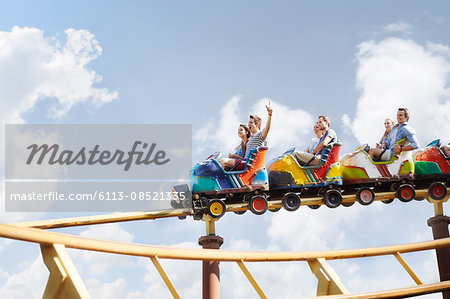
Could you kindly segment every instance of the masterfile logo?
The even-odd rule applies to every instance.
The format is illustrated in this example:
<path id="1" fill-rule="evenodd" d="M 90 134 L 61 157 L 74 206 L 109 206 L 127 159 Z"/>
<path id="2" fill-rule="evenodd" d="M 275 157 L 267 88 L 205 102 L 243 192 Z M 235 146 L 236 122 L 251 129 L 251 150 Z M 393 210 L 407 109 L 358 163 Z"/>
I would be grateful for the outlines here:
<path id="1" fill-rule="evenodd" d="M 189 171 L 192 165 L 192 125 L 126 125 L 5 125 L 5 145 L 6 211 L 129 211 L 148 210 L 171 207 L 168 203 L 171 198 L 171 189 L 173 185 L 189 182 Z"/>
<path id="2" fill-rule="evenodd" d="M 124 171 L 128 171 L 133 163 L 133 159 L 136 165 L 148 165 L 152 163 L 156 165 L 163 165 L 170 161 L 169 157 L 166 160 L 166 151 L 162 150 L 158 150 L 153 156 L 154 151 L 156 147 L 156 143 L 152 143 L 149 147 L 148 143 L 139 141 L 135 141 L 131 150 L 127 152 L 117 149 L 113 152 L 108 150 L 100 151 L 100 147 L 97 143 L 92 150 L 86 150 L 86 147 L 82 147 L 79 151 L 65 150 L 59 151 L 60 147 L 57 143 L 50 146 L 47 144 L 43 144 L 39 146 L 36 144 L 32 144 L 26 148 L 30 150 L 30 154 L 26 162 L 29 165 L 33 163 L 35 156 L 37 156 L 35 164 L 41 165 L 46 158 L 49 165 L 59 164 L 60 165 L 69 165 L 73 164 L 82 165 L 86 164 L 91 165 L 98 163 L 102 165 L 107 165 L 115 162 L 119 165 L 124 165 Z M 137 150 L 140 145 L 143 150 Z"/>
<path id="3" fill-rule="evenodd" d="M 192 146 L 192 130 L 191 125 L 117 125 L 6 125 L 6 170 L 6 179 L 51 179 L 55 180 L 64 179 L 70 180 L 79 179 L 137 179 L 170 180 L 176 178 L 187 178 L 191 166 Z"/>

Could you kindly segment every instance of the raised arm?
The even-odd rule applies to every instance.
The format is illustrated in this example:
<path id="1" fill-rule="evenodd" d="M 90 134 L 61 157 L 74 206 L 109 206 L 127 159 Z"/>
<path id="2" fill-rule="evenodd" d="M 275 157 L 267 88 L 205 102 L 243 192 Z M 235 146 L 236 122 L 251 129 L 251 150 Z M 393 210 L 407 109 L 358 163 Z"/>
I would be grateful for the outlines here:
<path id="1" fill-rule="evenodd" d="M 266 105 L 266 109 L 268 113 L 268 117 L 266 125 L 262 131 L 261 134 L 265 140 L 269 132 L 271 125 L 271 121 L 273 110 L 270 106 L 270 102 L 269 101 L 269 105 Z"/>

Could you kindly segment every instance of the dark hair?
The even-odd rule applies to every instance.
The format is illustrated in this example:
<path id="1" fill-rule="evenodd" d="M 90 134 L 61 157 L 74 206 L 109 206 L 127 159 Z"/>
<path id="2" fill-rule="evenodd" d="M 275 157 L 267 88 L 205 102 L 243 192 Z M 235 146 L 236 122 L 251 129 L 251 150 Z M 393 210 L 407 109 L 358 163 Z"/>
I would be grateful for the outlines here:
<path id="1" fill-rule="evenodd" d="M 254 119 L 255 123 L 255 124 L 258 128 L 259 130 L 261 127 L 261 122 L 262 122 L 260 117 L 257 115 L 250 115 L 249 117 L 250 119 Z"/>
<path id="2" fill-rule="evenodd" d="M 409 120 L 410 114 L 408 108 L 398 108 L 398 111 L 404 111 L 405 116 L 407 120 Z"/>
<path id="3" fill-rule="evenodd" d="M 239 128 L 240 127 L 243 127 L 246 133 L 246 136 L 248 140 L 251 136 L 251 133 L 249 127 L 245 124 L 240 124 Z"/>

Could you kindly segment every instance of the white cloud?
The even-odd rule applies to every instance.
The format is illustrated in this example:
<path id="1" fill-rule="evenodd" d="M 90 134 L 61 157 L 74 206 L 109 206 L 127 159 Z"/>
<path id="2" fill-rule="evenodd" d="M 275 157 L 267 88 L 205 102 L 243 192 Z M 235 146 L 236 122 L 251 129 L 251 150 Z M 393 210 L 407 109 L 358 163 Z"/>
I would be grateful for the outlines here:
<path id="1" fill-rule="evenodd" d="M 271 100 L 270 101 L 273 111 L 272 123 L 269 135 L 268 134 L 269 148 L 277 155 L 281 154 L 286 150 L 292 147 L 296 147 L 303 150 L 314 136 L 313 131 L 313 127 L 315 119 L 306 111 L 301 109 L 297 109 L 287 106 L 275 101 Z M 263 120 L 263 125 L 265 125 L 267 118 L 267 112 L 265 107 L 270 99 L 262 99 L 253 105 L 252 110 L 255 113 L 261 116 Z"/>
<path id="2" fill-rule="evenodd" d="M 92 279 L 88 280 L 86 284 L 88 289 L 88 291 L 92 298 L 107 299 L 121 299 L 126 297 L 124 291 L 127 284 L 123 278 L 117 278 L 114 282 L 110 283 L 102 283 L 96 279 Z"/>
<path id="3" fill-rule="evenodd" d="M 446 139 L 450 134 L 450 116 L 448 112 L 450 108 L 450 95 L 448 86 L 450 70 L 450 48 L 444 45 L 429 43 L 425 46 L 420 45 L 410 40 L 395 38 L 389 38 L 378 42 L 372 41 L 361 43 L 355 59 L 358 63 L 356 85 L 362 94 L 357 101 L 356 117 L 352 120 L 347 116 L 343 118 L 359 142 L 373 144 L 378 141 L 384 130 L 383 123 L 385 117 L 395 118 L 397 107 L 408 107 L 411 113 L 410 124 L 416 129 L 420 144 L 424 146 L 433 139 L 440 138 Z"/>
<path id="4" fill-rule="evenodd" d="M 102 49 L 90 31 L 69 29 L 65 30 L 67 41 L 63 46 L 53 37 L 45 37 L 44 32 L 36 28 L 26 27 L 22 28 L 15 26 L 10 32 L 0 31 L 0 80 L 2 84 L 0 88 L 0 101 L 2 105 L 0 116 L 3 122 L 19 123 L 23 122 L 20 115 L 33 108 L 38 100 L 48 98 L 56 99 L 57 103 L 51 109 L 51 117 L 60 118 L 68 112 L 72 106 L 82 102 L 90 102 L 98 106 L 111 101 L 118 97 L 117 92 L 111 92 L 104 88 L 95 88 L 95 84 L 101 82 L 101 78 L 94 70 L 88 69 L 87 64 L 101 55 Z"/>
<path id="5" fill-rule="evenodd" d="M 13 242 L 12 241 L 11 239 L 6 239 L 2 238 L 1 240 L 0 238 L 0 252 L 8 245 Z"/>
<path id="6" fill-rule="evenodd" d="M 209 122 L 202 128 L 196 130 L 193 137 L 197 146 L 194 150 L 198 155 L 199 159 L 214 151 L 221 151 L 224 157 L 240 142 L 237 134 L 237 130 L 240 123 L 247 124 L 249 114 L 257 114 L 263 119 L 262 128 L 265 126 L 267 119 L 267 112 L 265 106 L 269 103 L 269 99 L 263 98 L 256 102 L 252 107 L 250 111 L 239 111 L 241 96 L 234 96 L 224 105 L 216 117 Z M 294 146 L 303 149 L 313 136 L 313 117 L 306 111 L 299 109 L 295 109 L 270 99 L 270 103 L 273 110 L 273 115 L 271 128 L 268 137 L 270 151 L 269 155 L 275 156 Z"/>
<path id="7" fill-rule="evenodd" d="M 402 33 L 409 34 L 411 31 L 413 27 L 413 26 L 407 23 L 402 21 L 397 21 L 399 22 L 389 24 L 384 27 L 383 30 L 384 32 L 391 33 Z"/>
<path id="8" fill-rule="evenodd" d="M 33 109 L 40 100 L 51 99 L 53 104 L 49 112 L 49 117 L 60 118 L 66 114 L 74 105 L 84 102 L 89 103 L 97 107 L 118 98 L 117 92 L 93 86 L 101 81 L 101 77 L 93 70 L 88 68 L 89 63 L 101 55 L 102 49 L 92 33 L 86 30 L 67 29 L 65 33 L 67 38 L 65 43 L 61 44 L 56 37 L 45 37 L 42 30 L 27 27 L 21 28 L 16 26 L 10 31 L 0 31 L 0 92 L 0 119 L 2 123 L 25 123 L 22 114 Z M 31 217 L 36 218 L 37 214 L 33 215 L 26 213 L 9 213 L 1 215 L 5 221 L 22 221 Z M 3 184 L 0 188 L 0 211 L 4 211 L 4 191 Z M 0 164 L 4 166 L 4 143 L 0 144 Z M 4 126 L 0 132 L 0 139 L 4 140 Z"/>
<path id="9" fill-rule="evenodd" d="M 133 263 L 133 258 L 120 255 L 88 251 L 71 251 L 71 255 L 75 257 L 79 256 L 81 253 L 82 260 L 88 268 L 88 272 L 90 276 L 96 276 L 104 274 L 112 265 L 124 265 Z M 81 237 L 94 238 L 114 241 L 127 242 L 129 243 L 133 241 L 133 235 L 127 231 L 120 227 L 119 223 L 112 223 L 110 224 L 105 224 L 98 226 L 91 226 L 86 230 L 82 231 L 80 234 Z"/>
<path id="10" fill-rule="evenodd" d="M 49 273 L 40 256 L 38 256 L 31 264 L 27 264 L 28 267 L 21 272 L 13 274 L 4 272 L 0 274 L 3 277 L 7 277 L 6 281 L 0 288 L 0 297 L 3 298 L 27 299 L 32 298 L 40 298 L 44 291 Z"/>
<path id="11" fill-rule="evenodd" d="M 194 132 L 193 138 L 198 142 L 197 146 L 199 150 L 203 148 L 203 146 L 217 147 L 223 149 L 231 149 L 237 144 L 234 144 L 237 136 L 237 130 L 240 123 L 245 123 L 242 119 L 240 122 L 239 108 L 240 96 L 237 95 L 233 97 L 223 106 L 219 112 L 219 117 L 213 119 L 204 127 Z"/>
<path id="12" fill-rule="evenodd" d="M 173 260 L 159 259 L 162 266 L 171 280 L 176 290 L 182 298 L 197 298 L 201 297 L 202 284 L 201 277 L 201 273 L 202 261 L 191 261 Z M 146 272 L 142 279 L 141 284 L 147 286 L 146 289 L 129 293 L 127 298 L 170 298 L 170 292 L 150 259 L 145 259 L 141 265 L 144 265 Z"/>
<path id="13" fill-rule="evenodd" d="M 446 18 L 435 14 L 427 10 L 425 10 L 424 13 L 432 22 L 438 25 L 442 25 L 441 26 L 445 24 Z"/>
<path id="14" fill-rule="evenodd" d="M 95 226 L 91 226 L 87 229 L 81 232 L 80 236 L 88 238 L 99 238 L 112 241 L 131 242 L 133 241 L 133 235 L 119 226 L 121 225 L 117 223 L 110 223 L 108 224 L 99 225 Z"/>
<path id="15" fill-rule="evenodd" d="M 349 241 L 350 236 L 346 233 L 353 228 L 362 215 L 359 212 L 360 208 L 356 206 L 349 209 L 331 209 L 324 207 L 318 210 L 312 210 L 303 205 L 299 211 L 301 218 L 297 213 L 293 213 L 282 210 L 275 214 L 272 218 L 272 222 L 268 230 L 268 236 L 273 243 L 276 243 L 288 250 L 317 250 L 318 247 L 323 250 L 332 249 L 345 248 Z M 301 235 L 301 238 L 292 238 L 293 235 Z M 342 227 L 346 228 L 344 231 Z"/>

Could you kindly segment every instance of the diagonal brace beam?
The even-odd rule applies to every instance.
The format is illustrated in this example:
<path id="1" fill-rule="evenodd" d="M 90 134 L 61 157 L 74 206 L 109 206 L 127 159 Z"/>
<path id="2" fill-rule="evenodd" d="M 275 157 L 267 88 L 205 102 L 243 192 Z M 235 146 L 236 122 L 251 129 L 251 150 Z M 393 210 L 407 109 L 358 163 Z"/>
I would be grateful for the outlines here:
<path id="1" fill-rule="evenodd" d="M 423 285 L 423 283 L 417 275 L 409 265 L 400 254 L 399 252 L 396 252 L 394 255 L 400 263 L 408 273 L 418 286 L 419 285 Z"/>
<path id="2" fill-rule="evenodd" d="M 249 270 L 244 263 L 242 259 L 238 261 L 236 261 L 239 266 L 243 272 L 244 274 L 252 285 L 260 297 L 260 298 L 267 299 L 267 297 Z"/>
<path id="3" fill-rule="evenodd" d="M 168 276 L 166 272 L 159 261 L 158 256 L 153 256 L 155 257 L 150 257 L 150 258 L 154 265 L 157 270 L 174 298 L 178 299 L 181 298 L 174 286 L 172 282 Z"/>
<path id="4" fill-rule="evenodd" d="M 324 258 L 318 258 L 313 260 L 309 260 L 308 263 L 312 271 L 318 279 L 317 296 L 328 295 L 347 294 L 351 294 L 344 285 L 337 274 L 332 267 L 328 264 Z"/>
<path id="5" fill-rule="evenodd" d="M 42 298 L 49 299 L 65 298 L 70 299 L 84 299 L 91 298 L 78 272 L 67 253 L 64 245 L 58 244 L 45 245 L 41 243 L 41 250 L 44 262 L 49 270 L 50 272 L 49 278 Z"/>

